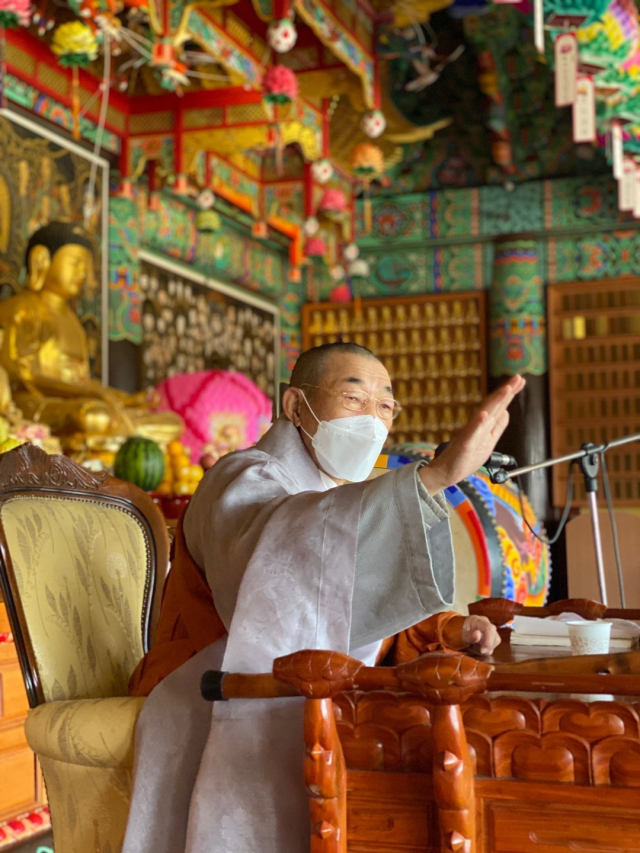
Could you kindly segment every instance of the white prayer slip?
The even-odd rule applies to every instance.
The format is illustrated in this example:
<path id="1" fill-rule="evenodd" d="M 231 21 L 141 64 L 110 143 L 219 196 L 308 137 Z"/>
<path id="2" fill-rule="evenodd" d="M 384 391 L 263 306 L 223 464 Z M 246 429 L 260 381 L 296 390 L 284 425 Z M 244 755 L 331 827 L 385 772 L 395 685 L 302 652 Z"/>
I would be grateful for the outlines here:
<path id="1" fill-rule="evenodd" d="M 185 518 L 185 537 L 192 556 L 205 572 L 220 617 L 229 631 L 228 637 L 213 644 L 164 680 L 146 701 L 136 731 L 136 758 L 134 791 L 123 853 L 300 853 L 309 848 L 310 838 L 307 797 L 302 782 L 303 741 L 302 724 L 303 699 L 238 700 L 209 706 L 199 695 L 199 680 L 208 667 L 234 672 L 267 672 L 276 657 L 310 647 L 348 652 L 373 664 L 382 639 L 450 606 L 453 599 L 453 552 L 445 498 L 429 496 L 416 473 L 421 463 L 405 466 L 372 481 L 333 488 L 321 475 L 292 423 L 281 417 L 256 447 L 224 457 L 206 474 Z"/>

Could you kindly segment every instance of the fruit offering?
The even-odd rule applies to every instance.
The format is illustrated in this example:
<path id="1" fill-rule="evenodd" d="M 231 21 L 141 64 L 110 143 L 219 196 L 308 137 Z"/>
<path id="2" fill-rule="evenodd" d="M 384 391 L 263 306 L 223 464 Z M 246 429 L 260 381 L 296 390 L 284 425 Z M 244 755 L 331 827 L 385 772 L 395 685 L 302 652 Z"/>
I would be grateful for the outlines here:
<path id="1" fill-rule="evenodd" d="M 163 495 L 193 495 L 204 473 L 203 468 L 199 465 L 191 463 L 190 452 L 178 439 L 169 443 L 165 457 L 165 470 L 163 479 L 156 491 Z"/>
<path id="2" fill-rule="evenodd" d="M 165 470 L 164 456 L 159 446 L 152 440 L 138 436 L 134 436 L 126 441 L 119 450 L 115 458 L 114 473 L 117 478 L 133 483 L 145 491 L 154 491 L 162 481 Z"/>
<path id="3" fill-rule="evenodd" d="M 8 437 L 0 443 L 0 454 L 1 454 L 22 445 L 25 442 L 14 438 Z"/>

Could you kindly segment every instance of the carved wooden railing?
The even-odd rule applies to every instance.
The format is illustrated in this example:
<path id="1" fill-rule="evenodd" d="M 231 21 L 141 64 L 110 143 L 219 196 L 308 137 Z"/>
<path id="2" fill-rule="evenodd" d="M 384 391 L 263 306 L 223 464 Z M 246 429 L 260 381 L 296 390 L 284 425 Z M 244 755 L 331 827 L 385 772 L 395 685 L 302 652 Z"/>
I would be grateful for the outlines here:
<path id="1" fill-rule="evenodd" d="M 317 650 L 300 652 L 275 660 L 272 674 L 247 675 L 209 672 L 203 677 L 202 692 L 205 699 L 264 698 L 299 695 L 306 697 L 304 716 L 305 757 L 304 780 L 309 795 L 312 833 L 311 853 L 346 853 L 346 765 L 334 715 L 333 698 L 348 691 L 368 692 L 383 691 L 408 695 L 429 701 L 434 744 L 432 767 L 434 796 L 439 818 L 441 853 L 473 853 L 476 845 L 473 767 L 465 735 L 460 704 L 474 694 L 485 690 L 493 667 L 462 655 L 433 653 L 393 668 L 370 668 L 343 654 Z"/>
<path id="2" fill-rule="evenodd" d="M 619 618 L 634 620 L 640 620 L 640 610 L 620 609 L 612 609 L 601 603 L 590 599 L 568 599 L 555 602 L 545 606 L 537 607 L 529 607 L 517 602 L 502 598 L 487 598 L 472 603 L 468 607 L 470 614 L 486 616 L 497 628 L 503 626 L 510 621 L 517 615 L 538 617 L 542 618 L 569 612 L 589 620 Z"/>

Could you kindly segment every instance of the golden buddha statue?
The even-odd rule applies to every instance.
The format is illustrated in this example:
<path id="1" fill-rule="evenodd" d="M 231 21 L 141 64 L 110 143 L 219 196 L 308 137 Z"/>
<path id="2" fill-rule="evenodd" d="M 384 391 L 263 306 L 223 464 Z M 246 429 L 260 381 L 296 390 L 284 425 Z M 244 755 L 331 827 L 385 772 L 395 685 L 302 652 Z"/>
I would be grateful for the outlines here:
<path id="1" fill-rule="evenodd" d="M 26 254 L 27 286 L 22 292 L 0 303 L 0 328 L 1 332 L 0 365 L 7 371 L 16 404 L 28 420 L 47 424 L 54 433 L 64 436 L 69 449 L 81 449 L 83 440 L 121 438 L 137 434 L 165 443 L 181 434 L 184 426 L 180 417 L 172 412 L 150 412 L 146 392 L 133 395 L 105 386 L 90 377 L 87 337 L 68 301 L 78 296 L 88 277 L 93 275 L 93 249 L 88 235 L 79 227 L 67 222 L 52 222 L 36 231 L 29 241 Z"/>

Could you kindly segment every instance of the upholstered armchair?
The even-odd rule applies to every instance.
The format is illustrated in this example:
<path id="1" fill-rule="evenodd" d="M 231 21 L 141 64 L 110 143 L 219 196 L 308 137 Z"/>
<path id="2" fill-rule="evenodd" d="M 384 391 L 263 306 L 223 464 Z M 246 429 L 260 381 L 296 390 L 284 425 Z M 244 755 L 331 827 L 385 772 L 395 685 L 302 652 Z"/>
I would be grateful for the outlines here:
<path id="1" fill-rule="evenodd" d="M 117 853 L 121 848 L 129 806 L 133 759 L 133 732 L 144 700 L 127 697 L 128 679 L 150 643 L 168 563 L 169 544 L 163 518 L 149 497 L 138 488 L 106 476 L 92 474 L 63 456 L 51 456 L 27 444 L 0 456 L 0 579 L 31 707 L 26 724 L 26 738 L 41 763 L 49 799 L 56 853 Z"/>

